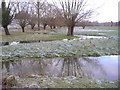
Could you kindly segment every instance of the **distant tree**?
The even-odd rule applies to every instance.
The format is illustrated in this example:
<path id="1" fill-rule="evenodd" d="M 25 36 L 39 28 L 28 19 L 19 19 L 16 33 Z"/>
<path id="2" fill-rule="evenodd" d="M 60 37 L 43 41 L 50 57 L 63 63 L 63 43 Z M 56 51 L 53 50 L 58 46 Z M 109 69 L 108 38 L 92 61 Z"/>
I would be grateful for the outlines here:
<path id="1" fill-rule="evenodd" d="M 64 19 L 64 18 L 59 15 L 57 15 L 56 19 L 55 17 L 55 22 L 56 26 L 61 27 L 66 26 L 64 22 L 63 23 Z"/>
<path id="2" fill-rule="evenodd" d="M 25 28 L 24 30 L 25 26 L 27 26 L 29 22 L 29 18 L 30 16 L 27 12 L 23 11 L 22 11 L 20 12 L 15 15 L 15 19 L 20 26 L 21 26 L 22 30 L 22 32 L 25 32 Z"/>
<path id="3" fill-rule="evenodd" d="M 42 24 L 43 24 L 44 31 L 45 30 L 47 25 L 49 25 L 51 29 L 55 28 L 54 29 L 56 28 L 56 23 L 54 18 L 50 17 L 45 17 L 47 18 L 44 17 L 40 19 Z"/>
<path id="4" fill-rule="evenodd" d="M 14 10 L 12 9 L 14 6 L 12 2 L 8 2 L 8 5 L 5 4 L 7 3 L 3 0 L 2 3 L 1 7 L 2 5 L 2 26 L 4 29 L 6 35 L 10 35 L 8 28 L 8 25 L 11 24 L 12 21 L 15 13 L 15 8 Z M 12 12 L 12 13 L 11 14 L 11 12 Z"/>
<path id="5" fill-rule="evenodd" d="M 86 3 L 88 3 L 84 0 L 68 0 L 62 1 L 64 0 L 59 0 L 59 3 L 61 7 L 61 13 L 60 11 L 61 15 L 60 13 L 61 17 L 65 18 L 64 19 L 64 21 L 63 21 L 68 28 L 68 32 L 67 35 L 69 36 L 73 36 L 73 32 L 75 25 L 78 21 L 83 21 L 81 20 L 89 19 L 93 13 L 93 11 L 91 10 L 87 10 L 86 7 Z"/>
<path id="6" fill-rule="evenodd" d="M 0 8 L 0 24 L 2 24 L 2 8 Z"/>
<path id="7" fill-rule="evenodd" d="M 48 25 L 49 25 L 51 29 L 55 29 L 56 27 L 56 25 L 55 18 L 49 17 L 48 20 Z"/>
<path id="8" fill-rule="evenodd" d="M 41 22 L 43 25 L 45 30 L 47 25 L 50 26 L 51 29 L 56 28 L 56 21 L 55 23 L 56 15 L 56 7 L 52 4 L 50 4 L 46 2 L 46 4 L 44 1 L 44 7 L 43 5 L 42 12 Z"/>
<path id="9" fill-rule="evenodd" d="M 113 26 L 113 22 L 111 20 L 111 28 Z"/>
<path id="10" fill-rule="evenodd" d="M 118 22 L 115 22 L 115 26 L 118 26 Z"/>
<path id="11" fill-rule="evenodd" d="M 52 30 L 54 28 L 55 30 L 56 26 L 56 23 L 57 11 L 56 7 L 57 8 L 56 6 L 52 4 L 48 4 L 47 7 L 48 9 L 47 10 L 48 14 L 47 14 L 49 21 L 48 19 L 48 24 Z"/>
<path id="12" fill-rule="evenodd" d="M 31 29 L 35 29 L 34 28 L 37 23 L 37 16 L 35 12 L 35 8 L 33 4 L 33 2 L 28 3 L 30 4 L 28 8 L 29 8 L 28 11 L 27 11 L 30 16 L 28 22 L 28 23 L 31 27 Z"/>
<path id="13" fill-rule="evenodd" d="M 48 21 L 49 19 L 45 17 L 43 17 L 40 19 L 42 24 L 43 24 L 43 28 L 45 31 L 47 24 L 48 26 Z"/>
<path id="14" fill-rule="evenodd" d="M 42 15 L 43 14 L 42 11 L 44 4 L 45 3 L 44 0 L 37 0 L 37 2 L 33 3 L 34 6 L 36 10 L 35 9 L 37 16 L 37 20 L 38 30 L 40 30 L 40 18 Z"/>
<path id="15" fill-rule="evenodd" d="M 29 25 L 31 25 L 31 29 L 35 29 L 34 28 L 36 24 L 36 20 L 37 21 L 35 16 L 30 16 L 28 22 Z"/>
<path id="16" fill-rule="evenodd" d="M 90 25 L 90 22 L 88 21 L 82 21 L 77 24 L 80 26 L 82 26 L 83 29 L 85 29 L 85 27 Z"/>
<path id="17" fill-rule="evenodd" d="M 17 13 L 15 14 L 15 18 L 14 18 L 18 25 L 20 25 L 22 29 L 22 32 L 25 32 L 25 29 L 24 28 L 29 24 L 30 16 L 28 13 L 29 9 L 29 4 L 31 3 L 27 2 L 16 2 L 17 6 Z"/>
<path id="18" fill-rule="evenodd" d="M 118 25 L 120 28 L 120 22 L 119 20 Z"/>

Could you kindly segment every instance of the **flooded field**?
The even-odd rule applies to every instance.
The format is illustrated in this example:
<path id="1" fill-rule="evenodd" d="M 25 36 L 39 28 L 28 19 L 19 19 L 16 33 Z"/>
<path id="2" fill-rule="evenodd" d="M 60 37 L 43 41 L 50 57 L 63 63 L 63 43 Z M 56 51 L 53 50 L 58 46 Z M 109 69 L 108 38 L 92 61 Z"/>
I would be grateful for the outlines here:
<path id="1" fill-rule="evenodd" d="M 3 87 L 6 87 L 7 79 L 14 76 L 18 83 L 18 85 L 14 85 L 14 86 L 22 88 L 31 88 L 31 86 L 35 86 L 35 85 L 40 88 L 52 88 L 50 87 L 56 88 L 60 87 L 64 88 L 69 87 L 82 88 L 80 87 L 91 88 L 95 87 L 94 88 L 98 87 L 100 88 L 109 87 L 114 88 L 118 87 L 118 82 L 120 78 L 117 76 L 120 74 L 118 71 L 118 65 L 120 64 L 118 61 L 118 35 L 117 30 L 107 29 L 103 30 L 93 29 L 85 29 L 85 30 L 78 27 L 75 27 L 74 33 L 74 37 L 66 37 L 67 33 L 67 32 L 66 28 L 61 28 L 58 30 L 44 31 L 36 32 L 30 31 L 23 33 L 16 28 L 9 27 L 11 31 L 12 35 L 12 36 L 8 37 L 3 35 L 3 39 L 4 39 L 0 44 L 2 52 L 2 56 L 1 54 L 2 59 L 0 62 L 2 65 L 1 72 L 2 70 L 2 76 L 0 79 L 3 83 L 2 82 Z M 45 35 L 46 35 L 45 38 L 41 37 Z M 13 32 L 17 30 L 16 29 L 19 31 L 15 32 Z M 54 36 L 53 38 L 51 37 Z"/>
<path id="2" fill-rule="evenodd" d="M 39 59 L 31 59 L 19 60 L 3 61 L 2 64 L 2 72 L 3 76 L 7 73 L 19 76 L 19 77 L 23 77 L 27 75 L 32 75 L 30 74 L 38 75 L 54 77 L 54 76 L 58 77 L 69 76 L 81 76 L 81 77 L 85 76 L 92 77 L 98 79 L 116 80 L 118 80 L 118 64 L 120 64 L 118 61 L 118 56 L 116 55 L 112 56 L 108 56 L 94 57 L 73 57 L 57 58 Z"/>

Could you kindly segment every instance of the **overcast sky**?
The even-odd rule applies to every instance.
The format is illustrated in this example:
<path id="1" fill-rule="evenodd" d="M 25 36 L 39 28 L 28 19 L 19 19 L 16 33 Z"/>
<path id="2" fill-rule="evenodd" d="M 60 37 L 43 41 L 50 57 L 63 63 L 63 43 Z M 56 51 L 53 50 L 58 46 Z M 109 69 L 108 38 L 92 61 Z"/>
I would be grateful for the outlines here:
<path id="1" fill-rule="evenodd" d="M 95 9 L 93 8 L 97 9 L 95 10 L 97 15 L 96 14 L 93 18 L 89 19 L 92 21 L 107 22 L 113 21 L 116 22 L 118 21 L 118 3 L 120 0 L 88 0 L 88 4 L 91 8 Z M 55 1 L 57 2 L 59 0 L 46 0 L 50 2 Z"/>
<path id="2" fill-rule="evenodd" d="M 90 19 L 94 21 L 95 21 L 95 20 L 100 22 L 113 21 L 118 21 L 118 3 L 120 0 L 93 0 L 96 1 L 96 3 L 99 7 L 100 3 L 102 6 L 96 11 L 100 14 L 95 17 L 96 18 Z M 91 1 L 92 1 L 92 0 L 88 0 Z M 103 2 L 103 6 L 102 4 Z"/>
<path id="3" fill-rule="evenodd" d="M 114 22 L 118 21 L 118 3 L 120 0 L 88 0 L 88 5 L 89 3 L 90 7 L 95 8 L 99 7 L 100 8 L 96 9 L 97 14 L 98 15 L 89 20 L 94 21 L 105 22 L 114 21 Z M 46 0 L 49 2 L 56 1 L 56 2 L 59 0 Z M 0 0 L 1 3 L 2 0 Z M 26 0 L 22 0 L 24 1 Z"/>

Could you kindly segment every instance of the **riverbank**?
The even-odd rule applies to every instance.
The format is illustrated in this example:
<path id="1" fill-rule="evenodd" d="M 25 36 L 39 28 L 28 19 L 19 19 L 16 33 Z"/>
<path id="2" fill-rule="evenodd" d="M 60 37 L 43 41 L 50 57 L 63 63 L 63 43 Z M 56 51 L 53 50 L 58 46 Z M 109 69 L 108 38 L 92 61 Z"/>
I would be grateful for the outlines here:
<path id="1" fill-rule="evenodd" d="M 37 78 L 38 79 L 30 78 L 23 78 L 18 80 L 21 84 L 22 82 L 22 86 L 26 87 L 30 87 L 29 86 L 36 83 L 37 85 L 38 83 L 38 87 L 41 88 L 118 88 L 118 83 L 119 82 L 115 81 L 101 80 L 89 78 L 87 77 L 81 77 L 70 76 L 66 77 L 53 77 Z"/>
<path id="2" fill-rule="evenodd" d="M 15 86 L 14 85 L 10 88 L 118 88 L 118 82 L 117 80 L 113 81 L 109 81 L 104 79 L 94 79 L 89 77 L 85 77 L 77 76 L 78 77 L 73 76 L 57 77 L 51 77 L 43 76 L 45 77 L 37 76 L 39 77 L 31 76 L 27 76 L 29 77 L 19 78 L 15 79 L 17 80 L 17 82 Z"/>

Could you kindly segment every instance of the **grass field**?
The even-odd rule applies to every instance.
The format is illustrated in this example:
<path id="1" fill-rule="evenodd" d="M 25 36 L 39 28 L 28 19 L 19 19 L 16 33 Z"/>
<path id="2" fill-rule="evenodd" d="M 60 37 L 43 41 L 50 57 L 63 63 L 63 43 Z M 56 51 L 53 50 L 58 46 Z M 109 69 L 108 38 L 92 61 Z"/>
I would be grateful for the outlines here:
<path id="1" fill-rule="evenodd" d="M 20 58 L 30 58 L 47 57 L 57 57 L 62 56 L 60 57 L 67 56 L 75 55 L 86 56 L 96 56 L 107 55 L 111 55 L 118 54 L 118 34 L 117 30 L 109 31 L 103 31 L 105 30 L 99 31 L 81 31 L 81 28 L 79 31 L 79 27 L 76 27 L 74 33 L 76 35 L 100 35 L 100 34 L 107 37 L 107 39 L 96 39 L 82 40 L 76 41 L 78 40 L 63 41 L 59 41 L 45 42 L 37 43 L 23 44 L 17 45 L 3 46 L 1 47 L 2 51 L 2 57 L 3 59 Z M 11 31 L 11 35 L 9 36 L 7 36 L 3 34 L 3 41 L 19 41 L 36 40 L 44 40 L 59 39 L 70 38 L 74 38 L 77 36 L 66 36 L 66 32 L 67 32 L 66 28 L 60 28 L 62 29 L 47 30 L 35 31 L 35 32 L 28 30 L 28 31 L 24 33 L 19 31 Z M 86 30 L 88 30 L 87 28 Z"/>
<path id="2" fill-rule="evenodd" d="M 12 34 L 7 36 L 3 34 L 2 37 L 2 41 L 21 41 L 34 40 L 48 40 L 59 39 L 70 38 L 74 38 L 77 36 L 73 36 L 59 35 L 55 35 L 49 34 L 49 31 L 36 31 L 38 32 L 30 31 L 24 32 L 24 33 L 20 31 L 11 31 L 10 33 Z"/>
<path id="3" fill-rule="evenodd" d="M 76 55 L 83 56 L 94 56 L 111 55 L 117 55 L 118 53 L 118 46 L 117 46 L 118 44 L 117 39 L 113 38 L 109 38 L 111 39 L 94 39 L 82 40 L 76 41 L 78 40 L 61 41 L 44 42 L 38 43 L 22 44 L 16 45 L 2 46 L 2 56 L 3 60 L 13 59 L 18 58 L 32 58 L 49 57 L 57 57 L 72 56 Z"/>
<path id="4" fill-rule="evenodd" d="M 11 35 L 10 36 L 7 36 L 4 34 L 4 32 L 1 33 L 1 36 L 2 36 L 2 41 L 6 41 L 7 42 L 7 41 L 27 41 L 27 40 L 53 40 L 53 39 L 75 38 L 76 36 L 67 36 L 67 28 L 64 28 L 64 27 L 63 28 L 57 28 L 57 29 L 50 30 L 49 28 L 48 30 L 32 31 L 32 30 L 26 30 L 26 32 L 23 33 L 22 31 L 10 31 Z M 117 36 L 118 35 L 117 27 L 100 27 L 99 25 L 98 27 L 86 27 L 86 29 L 85 30 L 91 30 L 92 29 L 92 30 L 98 30 L 98 31 L 94 32 L 94 31 L 80 31 L 84 29 L 81 29 L 81 27 L 76 27 L 74 31 L 74 35 L 90 35 L 91 36 L 92 35 L 96 36 L 96 35 L 103 35 L 104 36 L 104 35 L 107 35 L 107 36 Z M 109 30 L 115 30 L 114 32 L 111 32 L 111 31 L 109 32 Z M 99 30 L 103 30 L 103 31 L 99 31 Z M 104 31 L 104 30 L 108 30 L 108 31 Z"/>
<path id="5" fill-rule="evenodd" d="M 86 29 L 95 29 L 102 30 L 100 29 L 105 30 L 118 30 L 118 27 L 116 26 L 110 27 L 112 26 L 88 26 L 90 27 L 86 27 Z"/>

